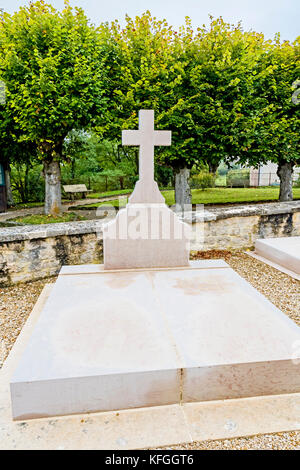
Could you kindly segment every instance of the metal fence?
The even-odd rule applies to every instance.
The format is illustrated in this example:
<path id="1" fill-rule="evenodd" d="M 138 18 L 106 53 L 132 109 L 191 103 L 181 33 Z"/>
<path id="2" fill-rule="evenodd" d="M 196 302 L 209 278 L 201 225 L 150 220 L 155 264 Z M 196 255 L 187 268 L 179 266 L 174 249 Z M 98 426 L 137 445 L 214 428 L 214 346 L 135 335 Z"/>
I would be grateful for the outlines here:
<path id="1" fill-rule="evenodd" d="M 249 187 L 272 186 L 280 186 L 280 180 L 276 172 L 262 172 L 259 170 L 253 170 L 249 171 L 241 170 L 233 170 L 226 175 L 226 187 Z M 297 167 L 297 169 L 293 174 L 293 185 L 295 186 L 300 185 L 300 171 Z"/>

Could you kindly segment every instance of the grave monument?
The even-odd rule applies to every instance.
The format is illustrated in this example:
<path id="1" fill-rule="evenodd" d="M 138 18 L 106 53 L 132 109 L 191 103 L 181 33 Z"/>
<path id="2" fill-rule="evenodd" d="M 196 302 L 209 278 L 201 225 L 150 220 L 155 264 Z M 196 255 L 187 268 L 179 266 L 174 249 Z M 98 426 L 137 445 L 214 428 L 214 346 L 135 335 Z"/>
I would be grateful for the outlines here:
<path id="1" fill-rule="evenodd" d="M 63 266 L 10 382 L 13 419 L 21 420 L 52 416 L 199 401 L 228 399 L 300 392 L 300 362 L 297 358 L 296 348 L 300 339 L 299 327 L 221 260 L 188 262 L 188 236 L 185 225 L 176 215 L 166 207 L 153 176 L 155 145 L 170 145 L 171 136 L 168 131 L 154 131 L 154 112 L 140 111 L 139 131 L 123 131 L 123 144 L 140 146 L 140 178 L 127 206 L 104 230 L 104 265 Z M 170 222 L 164 226 L 166 217 Z"/>
<path id="2" fill-rule="evenodd" d="M 121 210 L 115 219 L 109 223 L 103 233 L 104 255 L 104 269 L 189 266 L 189 226 L 181 221 L 172 210 L 166 206 L 164 198 L 160 192 L 154 178 L 154 146 L 160 146 L 171 145 L 171 131 L 154 131 L 154 110 L 140 110 L 139 115 L 139 130 L 128 130 L 122 131 L 122 145 L 132 145 L 140 147 L 139 167 L 139 179 L 125 209 Z"/>

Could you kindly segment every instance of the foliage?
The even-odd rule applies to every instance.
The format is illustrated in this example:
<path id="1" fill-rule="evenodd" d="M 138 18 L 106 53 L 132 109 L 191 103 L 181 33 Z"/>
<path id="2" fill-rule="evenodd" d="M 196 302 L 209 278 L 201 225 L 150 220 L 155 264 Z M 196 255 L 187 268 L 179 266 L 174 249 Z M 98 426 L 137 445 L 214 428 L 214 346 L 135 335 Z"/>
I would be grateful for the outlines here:
<path id="1" fill-rule="evenodd" d="M 244 32 L 240 24 L 232 25 L 219 18 L 210 17 L 210 25 L 193 29 L 189 18 L 177 31 L 164 20 L 153 18 L 149 11 L 134 19 L 127 17 L 124 29 L 116 20 L 111 25 L 104 23 L 97 28 L 89 22 L 81 8 L 71 8 L 67 1 L 63 10 L 59 12 L 41 0 L 21 8 L 15 14 L 0 13 L 0 79 L 6 82 L 6 106 L 0 105 L 0 126 L 1 162 L 13 161 L 12 179 L 19 201 L 32 200 L 36 194 L 38 201 L 43 197 L 38 160 L 43 163 L 55 160 L 61 162 L 63 183 L 83 183 L 97 192 L 133 187 L 138 175 L 138 148 L 120 145 L 121 130 L 138 128 L 138 109 L 155 109 L 155 128 L 172 130 L 172 146 L 156 148 L 155 177 L 161 187 L 170 187 L 173 183 L 173 170 L 186 167 L 197 174 L 201 171 L 202 184 L 192 177 L 192 183 L 207 186 L 209 178 L 202 173 L 206 167 L 214 173 L 220 163 L 219 174 L 226 175 L 228 163 L 234 166 L 238 163 L 257 166 L 270 160 L 280 164 L 287 162 L 299 163 L 299 106 L 292 101 L 293 85 L 300 77 L 300 38 L 293 43 L 281 42 L 278 35 L 274 41 L 265 41 L 263 35 L 252 32 Z"/>
<path id="2" fill-rule="evenodd" d="M 243 188 L 249 187 L 250 183 L 250 169 L 240 169 L 236 170 L 230 170 L 227 174 L 226 178 L 226 182 L 227 186 L 234 187 L 245 187 Z"/>
<path id="3" fill-rule="evenodd" d="M 292 101 L 293 85 L 300 76 L 300 37 L 292 44 L 287 41 L 281 43 L 279 34 L 273 43 L 269 43 L 265 51 L 261 56 L 256 68 L 256 73 L 252 88 L 252 93 L 244 117 L 245 125 L 248 125 L 249 145 L 242 147 L 239 156 L 242 163 L 250 162 L 250 164 L 255 166 L 268 161 L 279 163 L 286 161 L 300 162 L 299 124 L 300 112 L 300 106 Z"/>
<path id="4" fill-rule="evenodd" d="M 215 186 L 222 187 L 226 186 L 226 175 L 217 175 L 215 181 Z"/>
<path id="5" fill-rule="evenodd" d="M 0 77 L 7 85 L 7 113 L 12 116 L 16 126 L 22 135 L 17 136 L 19 141 L 35 142 L 41 159 L 52 158 L 61 158 L 61 149 L 65 138 L 72 129 L 81 129 L 90 125 L 96 115 L 100 114 L 103 104 L 101 84 L 101 44 L 98 38 L 96 29 L 91 26 L 82 9 L 72 9 L 67 2 L 61 13 L 42 1 L 37 1 L 11 15 L 3 12 L 0 24 Z"/>
<path id="6" fill-rule="evenodd" d="M 197 189 L 205 190 L 207 188 L 211 188 L 215 186 L 215 180 L 216 178 L 214 174 L 207 172 L 203 171 L 196 175 L 191 179 L 191 187 Z"/>
<path id="7" fill-rule="evenodd" d="M 112 190 L 120 188 L 132 187 L 135 182 L 135 170 L 134 165 L 131 160 L 125 157 L 116 143 L 105 140 L 100 140 L 98 136 L 91 132 L 87 133 L 83 131 L 72 131 L 68 135 L 64 142 L 63 153 L 65 158 L 62 167 L 62 178 L 63 184 L 70 184 L 85 183 L 89 189 L 96 191 L 103 191 Z"/>
<path id="8" fill-rule="evenodd" d="M 233 162 L 229 162 L 229 161 L 225 163 L 225 161 L 221 161 L 221 162 L 217 170 L 218 174 L 221 176 L 227 175 L 227 174 L 229 170 L 233 170 L 240 169 L 241 165 Z"/>
<path id="9" fill-rule="evenodd" d="M 9 133 L 15 142 L 29 142 L 34 144 L 38 152 L 39 159 L 43 162 L 46 185 L 45 196 L 45 212 L 58 213 L 61 205 L 60 180 L 60 170 L 57 163 L 63 159 L 63 146 L 65 138 L 73 130 L 85 129 L 91 126 L 96 117 L 99 118 L 105 106 L 105 100 L 102 95 L 102 55 L 101 42 L 97 29 L 90 24 L 82 9 L 71 7 L 66 0 L 64 9 L 60 12 L 41 0 L 21 8 L 12 15 L 2 12 L 0 19 L 0 78 L 6 85 L 6 97 L 5 112 L 12 125 Z"/>
<path id="10" fill-rule="evenodd" d="M 38 201 L 43 202 L 45 193 L 44 190 L 44 183 L 42 175 L 42 165 L 35 165 L 29 161 L 25 163 L 16 163 L 11 166 L 11 184 L 14 196 L 15 203 L 24 203 L 32 201 Z"/>
<path id="11" fill-rule="evenodd" d="M 174 185 L 174 176 L 172 171 L 171 168 L 157 164 L 156 166 L 155 164 L 155 179 L 160 187 L 162 188 L 173 187 Z"/>
<path id="12" fill-rule="evenodd" d="M 109 114 L 108 123 L 104 131 L 109 135 L 118 138 L 122 128 L 136 128 L 138 123 L 137 110 L 154 108 L 157 128 L 172 130 L 172 147 L 158 149 L 156 153 L 158 160 L 163 164 L 176 168 L 190 167 L 206 162 L 211 166 L 217 167 L 221 159 L 237 154 L 241 145 L 246 146 L 245 132 L 241 134 L 240 123 L 244 127 L 244 122 L 240 118 L 243 109 L 247 104 L 247 99 L 251 90 L 254 69 L 265 46 L 262 35 L 243 32 L 240 25 L 236 27 L 226 23 L 221 19 L 212 19 L 209 28 L 192 29 L 190 19 L 186 17 L 186 25 L 177 32 L 164 21 L 158 21 L 147 12 L 136 19 L 126 18 L 127 23 L 124 29 L 115 21 L 109 31 L 108 26 L 103 27 L 107 36 L 107 67 L 111 66 L 108 95 L 114 98 Z"/>

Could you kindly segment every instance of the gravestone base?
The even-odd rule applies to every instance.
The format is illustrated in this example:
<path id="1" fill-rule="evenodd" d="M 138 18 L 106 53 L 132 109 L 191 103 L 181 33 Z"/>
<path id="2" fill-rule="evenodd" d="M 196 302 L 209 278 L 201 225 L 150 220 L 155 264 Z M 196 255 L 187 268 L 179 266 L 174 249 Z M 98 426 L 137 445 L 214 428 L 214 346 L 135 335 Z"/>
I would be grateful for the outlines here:
<path id="1" fill-rule="evenodd" d="M 164 203 L 160 204 L 156 203 L 150 204 L 134 204 L 130 202 L 125 208 L 120 210 L 115 219 L 106 225 L 103 232 L 104 264 L 104 269 L 121 269 L 162 267 L 167 268 L 189 266 L 190 242 L 190 227 L 179 219 L 177 215 Z M 137 238 L 134 237 L 137 226 L 140 229 L 136 231 Z"/>
<path id="2" fill-rule="evenodd" d="M 300 339 L 299 328 L 221 260 L 194 261 L 187 268 L 107 270 L 98 265 L 63 267 L 46 303 L 10 382 L 13 419 L 21 420 L 42 417 L 182 403 L 283 394 L 300 392 L 300 361 L 295 358 L 296 347 Z"/>

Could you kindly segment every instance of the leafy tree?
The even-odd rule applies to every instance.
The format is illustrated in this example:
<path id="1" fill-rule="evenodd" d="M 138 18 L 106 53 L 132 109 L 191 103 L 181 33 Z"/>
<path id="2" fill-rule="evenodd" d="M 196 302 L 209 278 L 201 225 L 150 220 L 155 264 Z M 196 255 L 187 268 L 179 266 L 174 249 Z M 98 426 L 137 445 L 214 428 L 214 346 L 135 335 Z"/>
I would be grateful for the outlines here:
<path id="1" fill-rule="evenodd" d="M 165 114 L 172 122 L 176 122 L 177 129 L 174 133 L 175 149 L 171 148 L 164 151 L 163 156 L 179 168 L 183 178 L 185 173 L 187 178 L 188 173 L 184 167 L 190 169 L 194 164 L 199 168 L 206 163 L 210 172 L 215 173 L 222 160 L 230 160 L 239 154 L 240 148 L 248 144 L 249 137 L 244 130 L 244 123 L 241 118 L 251 95 L 256 65 L 265 48 L 265 44 L 262 35 L 250 32 L 243 32 L 240 23 L 236 26 L 224 22 L 222 18 L 215 19 L 211 17 L 209 27 L 197 28 L 196 33 L 192 28 L 188 17 L 185 28 L 181 28 L 179 33 L 174 41 L 173 47 L 176 66 L 180 71 L 178 80 L 174 89 L 174 94 L 178 99 L 176 107 L 171 106 Z"/>
<path id="2" fill-rule="evenodd" d="M 12 15 L 2 13 L 0 23 L 0 79 L 5 81 L 7 88 L 7 112 L 13 119 L 19 133 L 14 136 L 20 142 L 34 142 L 38 151 L 39 157 L 43 164 L 45 180 L 45 212 L 53 214 L 60 212 L 61 200 L 61 184 L 60 163 L 63 158 L 62 153 L 64 140 L 72 129 L 84 129 L 90 126 L 95 116 L 102 113 L 105 102 L 102 95 L 101 41 L 98 32 L 89 22 L 81 8 L 72 9 L 66 1 L 62 12 L 58 12 L 52 6 L 37 0 Z"/>
<path id="3" fill-rule="evenodd" d="M 180 28 L 178 32 L 169 27 L 166 21 L 158 21 L 147 12 L 134 20 L 126 16 L 127 26 L 122 30 L 117 22 L 112 23 L 111 29 L 106 25 L 101 26 L 107 39 L 106 44 L 107 69 L 109 73 L 108 86 L 106 91 L 111 103 L 111 107 L 104 132 L 109 136 L 119 139 L 121 129 L 137 127 L 137 113 L 139 109 L 155 109 L 156 128 L 172 130 L 172 146 L 156 150 L 157 163 L 171 167 L 175 174 L 175 199 L 180 205 L 191 202 L 191 195 L 188 181 L 191 168 L 195 166 L 201 167 L 204 163 L 208 165 L 211 171 L 215 172 L 221 160 L 238 154 L 239 147 L 247 145 L 248 137 L 243 127 L 244 123 L 240 118 L 243 107 L 247 106 L 247 97 L 251 93 L 252 73 L 264 47 L 263 37 L 254 33 L 244 33 L 240 26 L 229 25 L 220 18 L 215 21 L 212 17 L 209 28 L 199 28 L 195 32 L 188 17 L 185 27 Z"/>
<path id="4" fill-rule="evenodd" d="M 172 149 L 175 150 L 174 129 L 176 132 L 176 122 L 171 119 L 163 119 L 165 114 L 171 107 L 176 105 L 177 101 L 174 91 L 176 80 L 180 80 L 172 51 L 172 43 L 175 33 L 165 20 L 159 21 L 151 17 L 149 10 L 140 17 L 136 17 L 134 21 L 126 15 L 126 27 L 122 29 L 117 21 L 112 23 L 111 28 L 106 24 L 102 26 L 103 35 L 106 36 L 106 69 L 108 73 L 106 95 L 110 102 L 110 107 L 107 118 L 107 125 L 99 130 L 108 138 L 120 141 L 121 130 L 138 127 L 138 110 L 143 109 L 155 109 L 155 125 L 157 129 L 169 129 L 173 130 Z M 119 152 L 125 151 L 128 158 L 133 157 L 138 168 L 137 149 L 125 149 Z M 156 162 L 162 165 L 167 165 L 174 167 L 171 163 L 161 160 L 158 155 L 162 155 L 163 148 L 155 150 Z"/>
<path id="5" fill-rule="evenodd" d="M 248 111 L 245 121 L 248 126 L 248 133 L 251 137 L 248 148 L 243 148 L 239 158 L 243 162 L 249 162 L 254 166 L 271 161 L 278 164 L 278 175 L 280 179 L 280 201 L 292 200 L 292 177 L 294 166 L 300 163 L 300 152 L 299 129 L 300 107 L 297 100 L 292 99 L 294 91 L 293 85 L 300 76 L 300 37 L 292 44 L 287 41 L 281 43 L 279 34 L 273 42 L 268 44 L 268 48 L 261 57 L 257 68 L 257 72 L 253 86 L 253 92 L 249 104 Z"/>

